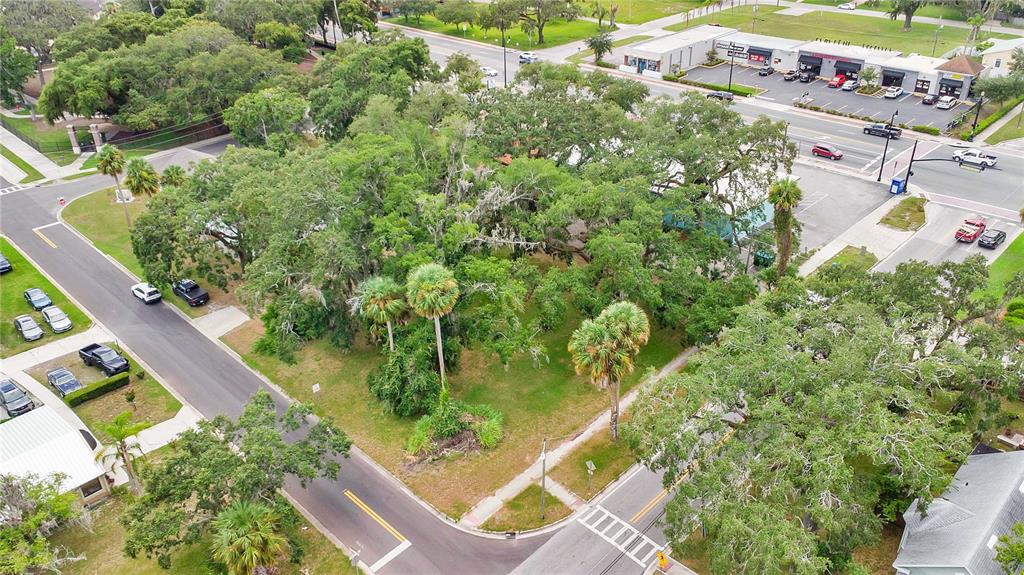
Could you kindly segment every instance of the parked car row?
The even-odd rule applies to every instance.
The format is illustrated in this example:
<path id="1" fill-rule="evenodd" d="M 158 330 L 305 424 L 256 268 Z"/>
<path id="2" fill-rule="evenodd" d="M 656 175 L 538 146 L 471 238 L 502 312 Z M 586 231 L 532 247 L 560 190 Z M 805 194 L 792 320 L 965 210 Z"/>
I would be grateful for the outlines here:
<path id="1" fill-rule="evenodd" d="M 73 328 L 73 324 L 69 317 L 59 307 L 55 306 L 49 296 L 42 290 L 38 288 L 28 288 L 23 294 L 24 299 L 34 311 L 39 311 L 45 324 L 56 334 L 68 331 Z M 25 341 L 35 341 L 41 339 L 45 333 L 40 325 L 34 317 L 28 314 L 24 314 L 13 318 L 15 329 Z"/>

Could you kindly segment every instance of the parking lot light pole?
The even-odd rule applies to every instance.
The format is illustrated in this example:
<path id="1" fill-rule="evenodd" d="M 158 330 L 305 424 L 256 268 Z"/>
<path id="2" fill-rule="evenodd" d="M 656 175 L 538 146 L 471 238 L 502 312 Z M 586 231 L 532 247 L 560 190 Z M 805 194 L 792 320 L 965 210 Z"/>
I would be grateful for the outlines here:
<path id="1" fill-rule="evenodd" d="M 898 109 L 892 115 L 887 125 L 885 146 L 884 147 L 881 163 L 876 181 L 880 183 L 886 159 L 889 142 L 891 138 L 891 129 L 896 117 L 898 116 Z"/>

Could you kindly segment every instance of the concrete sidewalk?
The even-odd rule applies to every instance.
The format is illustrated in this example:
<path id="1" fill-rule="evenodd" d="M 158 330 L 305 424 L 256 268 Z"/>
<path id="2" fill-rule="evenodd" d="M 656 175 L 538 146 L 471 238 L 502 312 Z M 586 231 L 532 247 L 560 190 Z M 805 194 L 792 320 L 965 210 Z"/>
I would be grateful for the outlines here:
<path id="1" fill-rule="evenodd" d="M 18 371 L 23 371 L 34 366 L 74 352 L 92 343 L 97 343 L 114 341 L 114 337 L 101 326 L 95 324 L 86 331 L 51 342 L 39 347 L 29 350 L 8 358 L 0 359 L 0 370 L 7 372 Z"/>
<path id="2" fill-rule="evenodd" d="M 30 146 L 4 127 L 0 126 L 0 143 L 43 175 L 45 179 L 51 179 L 61 177 L 66 170 L 51 160 L 42 153 Z"/>
<path id="3" fill-rule="evenodd" d="M 1019 114 L 1024 113 L 1024 102 L 1022 102 L 1004 116 L 992 124 L 982 132 L 975 136 L 975 141 L 979 142 L 983 142 L 1002 127 L 1012 121 L 1016 121 Z"/>
<path id="4" fill-rule="evenodd" d="M 894 252 L 914 235 L 915 231 L 900 231 L 878 223 L 882 218 L 905 198 L 922 195 L 919 193 L 895 195 L 816 252 L 799 269 L 799 275 L 808 276 L 847 246 L 865 249 L 873 254 L 881 261 Z"/>
<path id="5" fill-rule="evenodd" d="M 513 498 L 534 483 L 538 483 L 541 476 L 543 463 L 539 457 L 535 462 L 492 495 L 485 498 L 476 504 L 459 522 L 463 526 L 477 528 L 500 509 L 505 502 Z M 610 411 L 604 411 L 579 434 L 546 453 L 546 466 L 548 470 L 552 469 L 570 453 L 609 425 Z M 681 369 L 698 348 L 691 347 L 679 354 L 645 383 L 637 386 L 620 399 L 620 413 L 625 411 L 635 400 L 641 388 Z M 567 498 L 566 503 L 571 506 L 575 503 L 567 489 L 558 499 Z"/>
<path id="6" fill-rule="evenodd" d="M 176 415 L 172 418 L 156 424 L 140 432 L 135 438 L 143 453 L 147 454 L 166 445 L 175 439 L 179 434 L 188 429 L 194 428 L 199 421 L 203 419 L 202 415 L 190 406 L 184 404 Z"/>

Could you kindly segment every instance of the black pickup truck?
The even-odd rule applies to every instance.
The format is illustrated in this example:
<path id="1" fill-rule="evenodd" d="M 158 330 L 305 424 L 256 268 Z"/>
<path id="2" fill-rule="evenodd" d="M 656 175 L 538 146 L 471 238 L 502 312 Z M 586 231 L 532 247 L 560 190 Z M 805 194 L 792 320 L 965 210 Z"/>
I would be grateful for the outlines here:
<path id="1" fill-rule="evenodd" d="M 201 287 L 194 281 L 190 279 L 183 279 L 174 283 L 172 287 L 172 291 L 187 302 L 189 306 L 194 307 L 205 305 L 209 300 L 209 293 Z"/>
<path id="2" fill-rule="evenodd" d="M 79 356 L 87 366 L 98 366 L 108 378 L 109 377 L 129 370 L 129 364 L 127 360 L 109 347 L 99 344 L 92 344 L 79 350 Z"/>

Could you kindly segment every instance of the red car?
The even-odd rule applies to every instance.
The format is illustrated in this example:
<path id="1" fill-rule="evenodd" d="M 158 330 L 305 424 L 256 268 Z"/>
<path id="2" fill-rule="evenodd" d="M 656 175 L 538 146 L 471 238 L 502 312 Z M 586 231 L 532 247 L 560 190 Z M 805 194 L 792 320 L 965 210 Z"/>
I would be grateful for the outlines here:
<path id="1" fill-rule="evenodd" d="M 960 242 L 971 243 L 975 241 L 985 231 L 987 222 L 985 218 L 967 218 L 962 224 L 956 233 L 956 240 Z"/>
<path id="2" fill-rule="evenodd" d="M 845 75 L 840 74 L 840 75 L 835 76 L 832 80 L 828 82 L 827 87 L 830 88 L 838 88 L 842 86 L 846 82 L 847 78 Z"/>
<path id="3" fill-rule="evenodd" d="M 827 158 L 833 160 L 839 160 L 843 157 L 843 153 L 838 149 L 832 145 L 820 144 L 816 144 L 812 147 L 811 152 L 812 156 Z"/>

